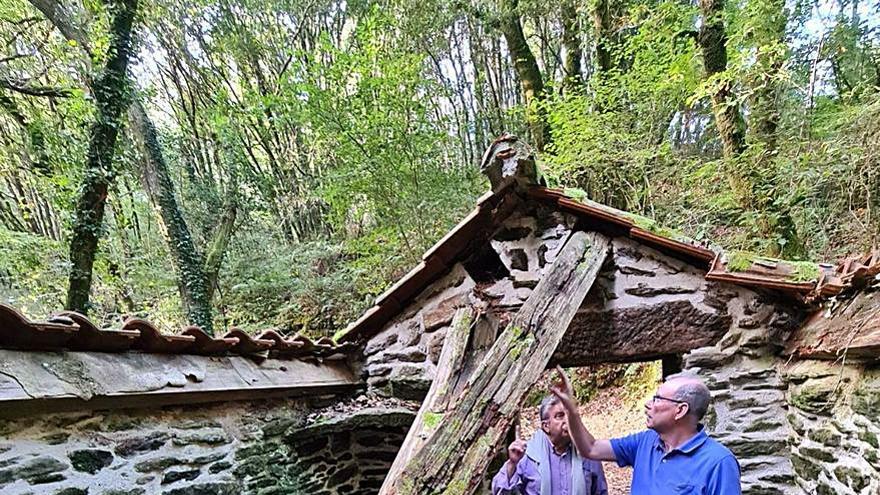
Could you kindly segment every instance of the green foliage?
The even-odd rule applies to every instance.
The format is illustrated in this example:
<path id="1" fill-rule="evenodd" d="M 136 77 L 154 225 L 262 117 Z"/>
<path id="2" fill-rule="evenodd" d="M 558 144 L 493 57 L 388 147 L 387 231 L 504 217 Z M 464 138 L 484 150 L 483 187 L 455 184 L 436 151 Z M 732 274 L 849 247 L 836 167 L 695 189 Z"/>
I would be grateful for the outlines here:
<path id="1" fill-rule="evenodd" d="M 336 223 L 341 226 L 350 221 L 362 222 L 366 211 L 379 229 L 396 228 L 400 247 L 411 261 L 449 226 L 446 216 L 430 213 L 442 211 L 457 211 L 477 194 L 474 170 L 443 161 L 444 150 L 451 144 L 440 126 L 429 117 L 435 103 L 423 97 L 441 90 L 423 75 L 425 55 L 404 50 L 397 19 L 375 6 L 361 19 L 346 46 L 336 48 L 326 36 L 320 40 L 321 51 L 335 61 L 331 66 L 316 66 L 308 83 L 299 87 L 306 100 L 307 119 L 315 131 L 316 146 L 327 153 L 330 171 L 320 190 L 322 197 L 331 205 Z"/>
<path id="2" fill-rule="evenodd" d="M 734 251 L 729 253 L 728 254 L 728 259 L 726 269 L 732 272 L 744 272 L 750 269 L 754 261 L 758 257 L 755 254 L 742 251 Z"/>
<path id="3" fill-rule="evenodd" d="M 201 256 L 213 245 L 223 213 L 234 206 L 237 213 L 214 295 L 216 328 L 240 325 L 255 331 L 271 326 L 331 336 L 416 263 L 424 250 L 463 217 L 486 186 L 476 171 L 481 153 L 494 137 L 507 130 L 527 137 L 522 90 L 497 26 L 496 4 L 395 0 L 354 2 L 289 0 L 189 1 L 140 3 L 136 93 L 154 120 L 183 216 Z M 752 255 L 827 260 L 869 248 L 879 237 L 880 109 L 876 7 L 841 8 L 824 33 L 801 28 L 814 14 L 813 4 L 758 0 L 726 3 L 728 70 L 705 79 L 695 33 L 701 24 L 697 6 L 688 2 L 631 0 L 614 4 L 603 46 L 611 52 L 611 69 L 600 72 L 596 59 L 595 2 L 577 3 L 578 41 L 587 54 L 581 83 L 563 87 L 560 4 L 519 1 L 519 16 L 547 89 L 542 102 L 554 143 L 540 159 L 550 183 L 583 202 L 595 201 L 629 211 L 636 226 L 677 240 L 709 240 L 731 250 L 730 269 L 749 269 Z M 72 211 L 82 177 L 95 104 L 84 83 L 107 59 L 110 14 L 101 1 L 68 2 L 71 24 L 86 33 L 90 54 L 64 36 L 26 2 L 0 0 L 0 77 L 11 75 L 35 86 L 66 89 L 67 97 L 36 97 L 0 88 L 0 163 L 0 271 L 3 299 L 41 316 L 59 307 L 64 295 Z M 104 238 L 96 262 L 91 300 L 97 319 L 109 322 L 127 314 L 147 316 L 175 329 L 184 318 L 163 224 L 149 200 L 135 137 L 124 130 L 116 150 L 117 185 L 109 192 Z M 722 159 L 708 96 L 721 84 L 729 85 L 748 125 L 746 151 L 734 159 Z M 793 281 L 817 277 L 814 263 L 794 263 Z M 761 135 L 759 122 L 777 125 L 773 140 Z"/>
<path id="4" fill-rule="evenodd" d="M 261 247 L 272 234 L 248 229 L 239 233 L 230 251 L 226 277 L 221 280 L 219 328 L 236 326 L 255 331 L 277 326 L 285 331 L 301 331 L 313 337 L 330 336 L 337 329 L 343 327 L 371 302 L 359 293 L 352 281 L 357 280 L 360 274 L 359 269 L 350 266 L 344 252 L 339 246 L 320 241 L 288 246 L 276 239 L 275 249 L 268 255 Z"/>
<path id="5" fill-rule="evenodd" d="M 43 316 L 50 310 L 57 309 L 62 302 L 66 291 L 66 258 L 64 254 L 64 247 L 61 243 L 36 235 L 11 231 L 0 226 L 0 294 L 3 294 L 3 300 L 29 313 Z"/>

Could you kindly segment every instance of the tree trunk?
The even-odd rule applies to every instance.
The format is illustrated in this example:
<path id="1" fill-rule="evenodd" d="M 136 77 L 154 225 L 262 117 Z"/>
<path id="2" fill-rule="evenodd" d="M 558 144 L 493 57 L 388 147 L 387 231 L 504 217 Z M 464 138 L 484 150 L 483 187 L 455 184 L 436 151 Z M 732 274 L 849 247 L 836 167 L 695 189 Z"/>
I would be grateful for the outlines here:
<path id="1" fill-rule="evenodd" d="M 724 156 L 730 158 L 739 156 L 745 148 L 744 124 L 732 87 L 732 83 L 721 75 L 715 85 L 711 95 L 713 110 L 717 129 L 722 141 Z M 723 21 L 723 10 L 724 0 L 699 0 L 703 22 L 699 33 L 698 40 L 703 56 L 703 61 L 706 78 L 710 79 L 726 70 L 727 66 L 726 44 L 727 40 L 725 28 Z"/>
<path id="2" fill-rule="evenodd" d="M 757 72 L 753 85 L 750 118 L 750 140 L 761 145 L 760 154 L 754 164 L 756 172 L 752 182 L 759 181 L 776 185 L 787 178 L 779 177 L 774 160 L 777 153 L 780 116 L 779 99 L 780 88 L 776 78 L 782 69 L 785 60 L 787 48 L 785 41 L 786 17 L 784 0 L 763 0 L 757 3 L 751 14 L 755 23 L 754 35 L 757 46 L 756 68 Z M 758 198 L 754 201 L 759 212 L 759 227 L 763 237 L 772 240 L 767 255 L 798 257 L 802 255 L 804 247 L 791 214 L 790 208 L 785 205 L 775 205 L 771 199 Z M 775 242 L 776 239 L 785 239 L 784 243 Z"/>
<path id="3" fill-rule="evenodd" d="M 561 15 L 563 31 L 562 36 L 562 44 L 564 48 L 564 57 L 563 62 L 564 76 L 563 87 L 565 91 L 569 92 L 579 88 L 583 80 L 581 60 L 583 56 L 580 39 L 580 31 L 577 16 L 577 11 L 573 0 L 564 0 L 561 5 Z"/>
<path id="4" fill-rule="evenodd" d="M 532 141 L 538 151 L 543 151 L 550 142 L 550 131 L 542 103 L 544 90 L 541 72 L 525 37 L 517 8 L 519 0 L 501 0 L 501 12 L 500 27 L 507 43 L 510 54 L 521 85 L 521 90 L 526 108 L 526 116 L 532 136 Z"/>
<path id="5" fill-rule="evenodd" d="M 400 476 L 390 482 L 389 495 L 440 493 L 471 494 L 478 488 L 488 465 L 516 416 L 523 399 L 546 367 L 557 346 L 596 278 L 609 250 L 611 240 L 597 233 L 575 232 L 533 292 L 493 345 L 472 375 L 454 407 L 441 418 L 436 418 L 437 426 L 434 434 L 418 452 L 413 453 L 412 458 Z"/>
<path id="6" fill-rule="evenodd" d="M 754 35 L 757 41 L 757 50 L 756 65 L 758 72 L 754 85 L 750 119 L 750 126 L 755 138 L 764 145 L 764 154 L 775 155 L 777 144 L 777 130 L 780 118 L 779 103 L 779 85 L 775 78 L 781 70 L 785 59 L 785 39 L 786 17 L 784 0 L 763 0 L 758 3 L 759 8 L 752 14 L 757 25 Z"/>
<path id="7" fill-rule="evenodd" d="M 182 304 L 191 322 L 201 326 L 207 333 L 212 333 L 211 301 L 213 283 L 215 284 L 222 258 L 231 236 L 237 210 L 236 203 L 230 203 L 219 225 L 208 259 L 203 266 L 175 197 L 174 190 L 163 154 L 156 135 L 155 127 L 140 102 L 136 100 L 128 112 L 129 123 L 143 154 L 145 164 L 143 178 L 148 175 L 154 178 L 154 189 L 145 187 L 154 204 L 158 206 L 160 217 L 166 229 L 166 235 L 178 274 L 178 283 Z M 31 4 L 46 16 L 65 38 L 76 41 L 89 57 L 93 57 L 84 31 L 69 21 L 65 7 L 53 0 L 30 0 Z M 94 86 L 86 81 L 95 92 Z"/>
<path id="8" fill-rule="evenodd" d="M 48 154 L 46 150 L 45 141 L 45 133 L 42 127 L 39 123 L 29 122 L 21 112 L 13 98 L 4 94 L 0 93 L 0 105 L 21 127 L 27 135 L 29 143 L 26 145 L 30 150 L 28 157 L 33 169 L 39 174 L 49 176 L 52 172 Z"/>
<path id="9" fill-rule="evenodd" d="M 611 9 L 616 0 L 596 0 L 592 7 L 591 16 L 592 16 L 596 41 L 595 45 L 598 73 L 602 75 L 606 74 L 613 69 L 613 63 L 611 46 L 612 24 L 612 17 Z"/>
<path id="10" fill-rule="evenodd" d="M 161 151 L 156 130 L 139 101 L 135 101 L 129 109 L 129 117 L 137 142 L 142 154 L 143 169 L 141 174 L 145 189 L 158 210 L 175 266 L 178 272 L 178 285 L 184 310 L 190 322 L 201 327 L 207 334 L 212 334 L 212 313 L 210 291 L 202 257 L 196 248 L 185 220 L 176 200 L 174 186 L 166 163 Z"/>
<path id="11" fill-rule="evenodd" d="M 208 301 L 213 300 L 214 291 L 217 287 L 221 265 L 234 231 L 235 223 L 238 211 L 238 200 L 234 189 L 237 185 L 233 184 L 228 195 L 223 214 L 217 227 L 205 258 L 205 272 L 208 295 Z"/>
<path id="12" fill-rule="evenodd" d="M 92 86 L 97 109 L 97 119 L 92 127 L 83 186 L 76 207 L 70 250 L 71 268 L 66 308 L 84 313 L 88 310 L 94 260 L 96 256 L 109 183 L 115 176 L 112 164 L 117 135 L 121 125 L 120 116 L 128 104 L 126 74 L 132 45 L 131 31 L 138 0 L 119 0 L 111 2 L 111 10 L 114 14 L 111 26 L 111 36 L 107 61 L 102 73 Z"/>

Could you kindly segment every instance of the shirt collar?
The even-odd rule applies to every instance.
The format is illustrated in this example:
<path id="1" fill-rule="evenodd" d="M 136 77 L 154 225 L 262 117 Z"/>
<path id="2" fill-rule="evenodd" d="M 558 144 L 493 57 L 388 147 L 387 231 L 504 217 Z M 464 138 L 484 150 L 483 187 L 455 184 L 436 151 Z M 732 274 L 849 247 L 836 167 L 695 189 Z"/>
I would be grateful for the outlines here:
<path id="1" fill-rule="evenodd" d="M 686 454 L 690 454 L 702 445 L 707 440 L 708 436 L 703 425 L 699 423 L 697 433 L 677 448 L 670 451 L 670 453 L 677 451 Z M 656 448 L 665 451 L 662 440 L 659 435 L 657 435 L 655 445 Z"/>

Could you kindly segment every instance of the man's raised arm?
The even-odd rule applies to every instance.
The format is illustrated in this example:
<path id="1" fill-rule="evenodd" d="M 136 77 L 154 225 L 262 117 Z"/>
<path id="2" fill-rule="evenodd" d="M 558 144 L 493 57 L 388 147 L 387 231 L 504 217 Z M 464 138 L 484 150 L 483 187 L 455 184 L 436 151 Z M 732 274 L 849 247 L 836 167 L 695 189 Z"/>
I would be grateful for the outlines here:
<path id="1" fill-rule="evenodd" d="M 605 439 L 596 439 L 587 430 L 581 419 L 569 379 L 562 368 L 557 366 L 557 372 L 560 378 L 560 382 L 551 388 L 551 392 L 557 397 L 564 406 L 567 412 L 567 418 L 569 429 L 569 433 L 580 455 L 586 458 L 601 461 L 616 461 L 615 455 L 609 440 Z"/>

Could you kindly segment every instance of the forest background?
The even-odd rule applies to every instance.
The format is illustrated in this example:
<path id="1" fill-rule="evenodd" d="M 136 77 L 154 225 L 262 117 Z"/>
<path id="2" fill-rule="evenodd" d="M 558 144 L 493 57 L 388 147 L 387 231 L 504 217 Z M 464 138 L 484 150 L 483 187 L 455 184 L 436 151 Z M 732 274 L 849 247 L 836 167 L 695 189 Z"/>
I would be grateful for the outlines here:
<path id="1" fill-rule="evenodd" d="M 172 330 L 189 321 L 220 334 L 232 326 L 332 335 L 350 321 L 468 211 L 488 186 L 478 169 L 479 156 L 496 135 L 510 131 L 534 144 L 550 185 L 579 189 L 573 193 L 644 215 L 699 240 L 789 259 L 832 260 L 876 246 L 880 225 L 880 4 L 861 0 L 561 0 L 457 0 L 155 0 L 0 0 L 0 300 L 39 318 L 62 307 L 84 311 L 103 325 L 116 325 L 127 315 L 145 316 Z"/>

